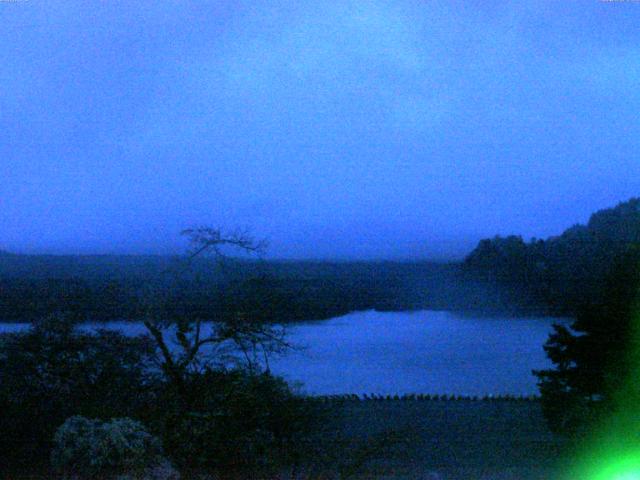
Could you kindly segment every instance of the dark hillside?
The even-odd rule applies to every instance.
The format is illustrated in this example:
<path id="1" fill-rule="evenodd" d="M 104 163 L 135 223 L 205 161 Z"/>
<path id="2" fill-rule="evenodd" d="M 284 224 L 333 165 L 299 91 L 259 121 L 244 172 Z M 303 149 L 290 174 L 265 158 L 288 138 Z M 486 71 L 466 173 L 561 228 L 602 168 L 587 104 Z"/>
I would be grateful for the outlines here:
<path id="1" fill-rule="evenodd" d="M 356 310 L 406 310 L 424 308 L 448 308 L 461 293 L 456 290 L 458 266 L 453 264 L 386 262 L 276 262 L 232 261 L 223 270 L 213 261 L 204 259 L 194 263 L 188 273 L 174 274 L 181 270 L 181 257 L 131 256 L 38 256 L 14 255 L 0 258 L 0 319 L 4 321 L 28 321 L 54 311 L 67 311 L 89 320 L 138 319 L 144 314 L 142 305 L 146 288 L 151 284 L 159 291 L 170 314 L 190 315 L 210 319 L 242 312 L 262 316 L 274 321 L 289 321 L 327 318 Z"/>
<path id="2" fill-rule="evenodd" d="M 631 246 L 640 242 L 640 198 L 634 198 L 613 208 L 601 210 L 592 215 L 587 225 L 575 225 L 556 237 L 526 242 L 520 236 L 498 237 L 482 240 L 464 261 L 463 268 L 466 278 L 475 280 L 486 286 L 488 290 L 498 292 L 517 308 L 523 310 L 546 310 L 550 313 L 561 315 L 574 315 L 581 305 L 589 303 L 599 303 L 604 279 L 614 264 L 619 261 Z"/>

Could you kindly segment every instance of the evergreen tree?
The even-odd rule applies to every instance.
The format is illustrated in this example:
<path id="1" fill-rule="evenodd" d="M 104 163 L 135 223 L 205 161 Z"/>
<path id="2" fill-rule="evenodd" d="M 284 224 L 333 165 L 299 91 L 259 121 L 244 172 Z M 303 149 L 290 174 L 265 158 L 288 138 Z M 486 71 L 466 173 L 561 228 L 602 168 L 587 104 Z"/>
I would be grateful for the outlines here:
<path id="1" fill-rule="evenodd" d="M 548 356 L 555 365 L 554 369 L 533 372 L 538 376 L 544 412 L 551 428 L 555 431 L 565 433 L 576 433 L 585 430 L 604 415 L 620 410 L 631 404 L 640 405 L 640 386 L 633 380 L 640 367 L 639 355 L 640 319 L 637 300 L 640 289 L 640 245 L 634 245 L 612 268 L 602 296 L 598 302 L 582 306 L 570 328 L 557 324 L 544 347 Z"/>

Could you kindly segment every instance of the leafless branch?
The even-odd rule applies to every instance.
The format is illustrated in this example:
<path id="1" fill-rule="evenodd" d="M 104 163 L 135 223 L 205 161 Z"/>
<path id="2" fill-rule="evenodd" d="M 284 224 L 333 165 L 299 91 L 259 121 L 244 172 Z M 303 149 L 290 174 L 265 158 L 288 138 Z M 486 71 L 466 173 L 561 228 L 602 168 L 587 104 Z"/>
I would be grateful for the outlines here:
<path id="1" fill-rule="evenodd" d="M 181 232 L 182 235 L 187 236 L 191 245 L 190 253 L 188 258 L 192 259 L 200 255 L 210 252 L 214 253 L 216 257 L 226 257 L 222 249 L 225 245 L 246 253 L 252 253 L 260 255 L 264 254 L 267 244 L 266 240 L 256 240 L 245 230 L 236 230 L 226 233 L 219 229 L 215 229 L 207 227 L 197 227 L 199 228 L 186 229 Z"/>
<path id="2" fill-rule="evenodd" d="M 164 360 L 163 369 L 175 381 L 180 382 L 187 371 L 197 368 L 203 347 L 208 346 L 215 351 L 217 346 L 230 342 L 235 346 L 236 350 L 243 354 L 250 369 L 254 365 L 248 352 L 252 351 L 255 360 L 259 348 L 265 357 L 271 352 L 280 352 L 292 347 L 284 338 L 284 330 L 280 331 L 270 325 L 248 319 L 241 314 L 218 325 L 211 334 L 203 335 L 201 318 L 190 322 L 173 321 L 164 317 L 157 304 L 158 299 L 162 299 L 166 289 L 158 288 L 154 291 L 151 285 L 148 294 L 152 301 L 147 306 L 147 319 L 144 324 L 156 343 Z M 261 256 L 265 251 L 267 244 L 265 240 L 256 240 L 245 230 L 237 230 L 228 232 L 208 227 L 200 227 L 183 230 L 181 234 L 187 237 L 190 245 L 185 262 L 181 268 L 175 269 L 171 268 L 164 270 L 161 274 L 173 273 L 177 277 L 189 269 L 193 260 L 197 257 L 210 254 L 222 265 L 227 256 L 226 250 L 231 249 L 242 253 Z M 169 327 L 177 328 L 174 335 L 181 349 L 181 353 L 173 353 L 166 342 L 163 332 Z"/>

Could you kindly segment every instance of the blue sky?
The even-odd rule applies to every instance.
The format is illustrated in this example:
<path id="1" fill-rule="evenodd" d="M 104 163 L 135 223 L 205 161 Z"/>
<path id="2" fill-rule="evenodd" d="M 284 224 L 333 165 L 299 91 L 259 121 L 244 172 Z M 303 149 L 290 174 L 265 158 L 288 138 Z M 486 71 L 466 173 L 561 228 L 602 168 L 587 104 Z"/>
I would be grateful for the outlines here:
<path id="1" fill-rule="evenodd" d="M 480 238 L 501 234 L 546 237 L 587 219 L 591 212 L 640 194 L 640 2 L 366 1 L 315 2 L 295 1 L 51 1 L 25 0 L 0 3 L 0 248 L 24 252 L 77 253 L 163 253 L 181 251 L 180 229 L 195 225 L 245 227 L 270 240 L 270 256 L 294 258 L 445 258 L 463 256 Z"/>

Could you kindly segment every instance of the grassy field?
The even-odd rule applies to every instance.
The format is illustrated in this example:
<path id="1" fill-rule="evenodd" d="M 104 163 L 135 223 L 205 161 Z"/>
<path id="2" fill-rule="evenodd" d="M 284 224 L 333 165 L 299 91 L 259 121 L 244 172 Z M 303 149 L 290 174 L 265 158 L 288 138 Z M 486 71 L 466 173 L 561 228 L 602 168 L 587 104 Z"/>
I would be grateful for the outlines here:
<path id="1" fill-rule="evenodd" d="M 341 475 L 337 478 L 369 478 L 451 480 L 537 480 L 558 478 L 562 442 L 547 430 L 538 401 L 521 400 L 423 400 L 331 401 L 327 409 L 331 419 L 326 425 L 323 434 L 325 441 L 335 441 L 333 458 L 328 460 L 339 466 Z"/>

